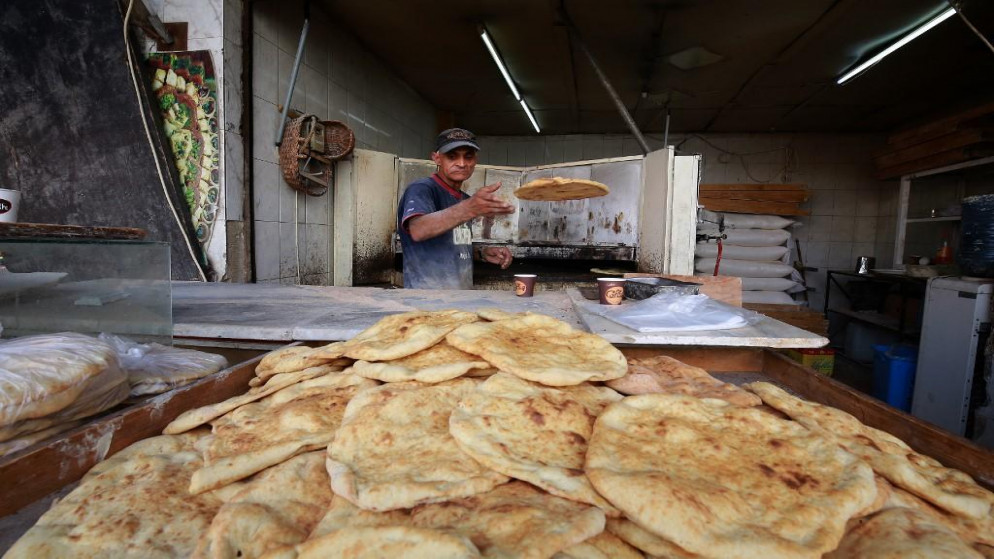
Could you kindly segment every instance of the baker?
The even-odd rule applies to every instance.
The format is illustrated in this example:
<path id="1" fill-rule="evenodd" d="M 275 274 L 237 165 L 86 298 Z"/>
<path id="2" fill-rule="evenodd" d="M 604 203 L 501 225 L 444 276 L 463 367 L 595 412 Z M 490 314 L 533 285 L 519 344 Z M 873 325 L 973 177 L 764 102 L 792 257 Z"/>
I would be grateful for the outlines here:
<path id="1" fill-rule="evenodd" d="M 496 192 L 501 186 L 500 182 L 482 187 L 473 196 L 462 191 L 462 186 L 472 175 L 476 167 L 479 148 L 474 135 L 465 129 L 453 128 L 439 133 L 431 158 L 438 166 L 438 171 L 429 177 L 414 181 L 405 189 L 398 206 L 398 223 L 403 253 L 404 288 L 430 288 L 471 289 L 473 284 L 473 259 L 479 259 L 505 269 L 511 264 L 512 256 L 507 247 L 490 247 L 474 252 L 469 222 L 479 217 L 494 217 L 512 213 L 515 209 L 512 205 L 498 198 Z"/>

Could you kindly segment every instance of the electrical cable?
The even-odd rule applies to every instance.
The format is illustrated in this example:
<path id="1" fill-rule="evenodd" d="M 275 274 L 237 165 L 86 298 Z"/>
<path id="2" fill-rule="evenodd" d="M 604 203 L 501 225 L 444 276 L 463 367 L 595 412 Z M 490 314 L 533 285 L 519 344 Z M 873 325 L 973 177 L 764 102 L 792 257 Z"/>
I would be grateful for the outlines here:
<path id="1" fill-rule="evenodd" d="M 718 276 L 719 272 L 719 268 L 722 256 L 723 246 L 722 239 L 719 237 L 717 240 L 717 253 L 715 265 L 713 273 L 713 276 Z"/>
<path id="2" fill-rule="evenodd" d="M 953 0 L 946 0 L 949 4 L 956 12 L 963 21 L 981 40 L 994 54 L 994 47 L 978 29 L 969 21 L 960 8 Z"/>
<path id="3" fill-rule="evenodd" d="M 301 284 L 300 262 L 299 245 L 299 214 L 298 209 L 299 191 L 294 190 L 295 199 L 294 212 L 294 232 L 295 236 L 294 238 L 296 262 L 296 271 L 297 285 Z"/>
<path id="4" fill-rule="evenodd" d="M 128 29 L 130 18 L 135 0 L 129 0 L 124 20 L 123 32 L 128 65 L 139 107 L 139 112 L 143 125 L 147 141 L 151 151 L 162 190 L 168 205 L 175 220 L 180 229 L 180 233 L 197 269 L 201 281 L 207 281 L 206 275 L 200 264 L 200 260 L 197 256 L 185 232 L 185 227 L 172 201 L 159 161 L 146 117 L 140 89 L 131 53 L 131 47 Z"/>

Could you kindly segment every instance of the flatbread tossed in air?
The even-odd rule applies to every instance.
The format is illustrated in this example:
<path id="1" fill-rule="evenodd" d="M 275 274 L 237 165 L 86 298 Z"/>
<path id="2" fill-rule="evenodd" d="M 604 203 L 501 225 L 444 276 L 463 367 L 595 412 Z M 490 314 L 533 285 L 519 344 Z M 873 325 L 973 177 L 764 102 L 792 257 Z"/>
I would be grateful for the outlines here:
<path id="1" fill-rule="evenodd" d="M 574 200 L 603 196 L 608 194 L 611 190 L 606 185 L 592 180 L 557 177 L 552 177 L 533 180 L 515 189 L 513 193 L 518 199 L 537 201 L 551 201 Z"/>
<path id="2" fill-rule="evenodd" d="M 836 547 L 850 518 L 877 497 L 872 469 L 833 442 L 792 421 L 779 419 L 754 408 L 739 407 L 723 401 L 679 395 L 653 394 L 629 397 L 611 405 L 598 417 L 589 443 L 585 470 L 596 490 L 636 523 L 688 551 L 712 557 L 818 556 Z"/>
<path id="3" fill-rule="evenodd" d="M 671 357 L 663 355 L 645 359 L 629 359 L 628 373 L 624 377 L 606 382 L 607 386 L 628 395 L 655 393 L 682 394 L 705 398 L 718 398 L 740 406 L 758 406 L 763 402 L 759 397 L 736 386 L 716 379 L 703 369 L 689 365 Z"/>
<path id="4" fill-rule="evenodd" d="M 639 551 L 611 533 L 605 531 L 596 536 L 567 548 L 553 556 L 553 559 L 642 559 L 643 555 Z"/>
<path id="5" fill-rule="evenodd" d="M 294 545 L 305 540 L 330 503 L 332 494 L 324 466 L 324 452 L 311 452 L 297 456 L 266 470 L 245 483 L 218 511 L 207 530 L 202 534 L 193 558 L 214 559 L 242 558 L 247 559 L 257 558 L 272 550 Z"/>
<path id="6" fill-rule="evenodd" d="M 462 399 L 450 417 L 450 432 L 463 451 L 484 465 L 498 472 L 530 483 L 558 496 L 594 505 L 613 515 L 619 512 L 594 490 L 583 471 L 584 459 L 595 418 L 609 404 L 623 397 L 609 388 L 586 384 L 570 387 L 550 388 L 501 372 L 492 376 Z"/>
<path id="7" fill-rule="evenodd" d="M 487 491 L 509 479 L 483 466 L 461 451 L 449 432 L 449 417 L 456 404 L 481 381 L 460 378 L 436 384 L 410 382 L 386 384 L 360 393 L 349 404 L 333 442 L 328 445 L 328 470 L 333 491 L 363 509 L 379 511 L 410 508 L 418 504 L 442 501 Z"/>
<path id="8" fill-rule="evenodd" d="M 459 349 L 481 357 L 499 369 L 522 378 L 550 386 L 563 386 L 576 385 L 586 381 L 603 381 L 623 377 L 627 369 L 627 362 L 624 355 L 615 347 L 598 335 L 580 331 L 561 321 L 544 315 L 530 314 L 523 317 L 492 322 L 480 322 L 459 327 L 445 338 L 448 342 Z"/>
<path id="9" fill-rule="evenodd" d="M 994 494 L 978 485 L 971 477 L 960 471 L 945 467 L 934 459 L 917 453 L 897 437 L 865 425 L 853 416 L 841 410 L 802 400 L 769 383 L 757 382 L 746 385 L 748 389 L 758 394 L 765 403 L 785 413 L 798 422 L 835 440 L 841 446 L 869 463 L 875 471 L 893 484 L 912 492 L 946 510 L 964 516 L 979 519 L 991 517 Z"/>
<path id="10" fill-rule="evenodd" d="M 387 382 L 418 381 L 428 383 L 435 383 L 459 377 L 474 369 L 490 369 L 491 365 L 477 356 L 461 351 L 443 340 L 433 346 L 406 357 L 390 361 L 376 362 L 358 361 L 353 365 L 352 373 L 367 378 Z"/>
<path id="11" fill-rule="evenodd" d="M 461 535 L 471 540 L 485 557 L 511 557 L 534 558 L 549 557 L 555 553 L 595 536 L 603 531 L 605 519 L 603 512 L 597 508 L 547 494 L 523 482 L 515 481 L 498 486 L 489 492 L 445 502 L 416 507 L 411 513 L 411 519 L 416 526 L 441 530 Z"/>
<path id="12" fill-rule="evenodd" d="M 270 378 L 264 385 L 250 389 L 247 393 L 232 397 L 221 402 L 189 410 L 181 414 L 164 428 L 163 434 L 179 434 L 205 424 L 239 407 L 261 399 L 294 384 L 334 372 L 338 372 L 340 368 L 324 365 L 295 372 L 277 374 Z"/>
<path id="13" fill-rule="evenodd" d="M 436 530 L 399 526 L 365 526 L 336 531 L 320 537 L 308 540 L 296 546 L 288 552 L 270 555 L 265 559 L 324 559 L 328 558 L 351 559 L 378 559 L 395 557 L 409 559 L 468 559 L 481 557 L 473 544 L 464 538 Z"/>
<path id="14" fill-rule="evenodd" d="M 4 555 L 5 559 L 36 559 L 40 557 L 137 557 L 160 558 L 187 557 L 193 552 L 200 534 L 208 528 L 222 501 L 213 492 L 191 497 L 186 490 L 190 475 L 203 462 L 193 446 L 203 432 L 198 431 L 176 436 L 160 436 L 140 441 L 95 466 L 72 492 L 56 503 Z"/>
<path id="15" fill-rule="evenodd" d="M 348 346 L 344 354 L 353 359 L 369 361 L 384 361 L 402 358 L 428 348 L 436 344 L 457 327 L 481 320 L 476 313 L 451 310 L 430 312 L 418 311 L 395 314 L 385 317 L 347 342 Z"/>
<path id="16" fill-rule="evenodd" d="M 206 464 L 191 477 L 190 492 L 194 494 L 221 487 L 285 461 L 298 454 L 324 448 L 334 438 L 347 404 L 355 394 L 378 385 L 375 381 L 349 374 L 326 375 L 290 386 L 260 401 L 243 406 L 213 421 L 213 434 L 202 443 Z"/>
<path id="17" fill-rule="evenodd" d="M 848 531 L 836 550 L 823 556 L 827 559 L 903 559 L 911 557 L 926 557 L 932 559 L 982 559 L 982 555 L 966 544 L 952 531 L 931 519 L 926 514 L 907 508 L 887 508 L 863 520 L 853 522 L 855 526 Z"/>

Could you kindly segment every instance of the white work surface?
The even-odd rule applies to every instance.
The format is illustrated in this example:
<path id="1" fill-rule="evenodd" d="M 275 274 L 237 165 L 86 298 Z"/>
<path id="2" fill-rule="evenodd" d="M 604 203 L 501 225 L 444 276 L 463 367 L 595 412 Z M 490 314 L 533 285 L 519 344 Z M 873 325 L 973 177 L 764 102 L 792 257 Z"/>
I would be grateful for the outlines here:
<path id="1" fill-rule="evenodd" d="M 183 282 L 172 282 L 174 336 L 207 338 L 280 341 L 332 341 L 349 339 L 387 315 L 416 310 L 462 309 L 471 311 L 487 307 L 495 307 L 508 312 L 529 311 L 549 315 L 582 328 L 568 298 L 561 292 L 538 293 L 533 298 L 521 298 L 508 291 L 464 290 L 423 290 L 356 287 L 284 286 L 279 285 Z"/>
<path id="2" fill-rule="evenodd" d="M 755 325 L 733 330 L 665 333 L 640 333 L 602 318 L 575 309 L 569 294 L 564 292 L 540 292 L 531 298 L 521 298 L 508 291 L 468 290 L 423 290 L 184 282 L 173 282 L 173 305 L 174 337 L 275 341 L 329 341 L 349 339 L 386 315 L 413 310 L 437 310 L 453 308 L 470 310 L 493 306 L 508 312 L 530 311 L 555 317 L 580 328 L 600 334 L 613 343 L 639 345 L 675 345 L 742 346 L 781 348 L 812 348 L 826 346 L 828 339 L 767 317 Z M 581 297 L 576 290 L 571 290 L 574 297 Z"/>

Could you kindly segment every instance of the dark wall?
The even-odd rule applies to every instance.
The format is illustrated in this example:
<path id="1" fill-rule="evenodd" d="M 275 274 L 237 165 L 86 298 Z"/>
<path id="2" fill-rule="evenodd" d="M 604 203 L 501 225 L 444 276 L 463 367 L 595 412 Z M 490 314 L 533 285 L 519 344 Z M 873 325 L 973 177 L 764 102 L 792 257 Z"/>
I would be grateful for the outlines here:
<path id="1" fill-rule="evenodd" d="M 0 9 L 0 187 L 18 189 L 23 193 L 18 221 L 78 225 L 139 227 L 148 231 L 148 239 L 171 242 L 173 279 L 198 279 L 197 265 L 183 242 L 184 231 L 176 222 L 168 206 L 140 118 L 139 108 L 129 71 L 122 32 L 123 17 L 116 0 L 3 0 Z M 158 155 L 164 171 L 172 174 L 173 165 L 158 137 L 158 123 L 151 121 Z M 170 185 L 174 204 L 188 224 L 188 209 Z M 176 184 L 168 174 L 167 185 Z"/>

